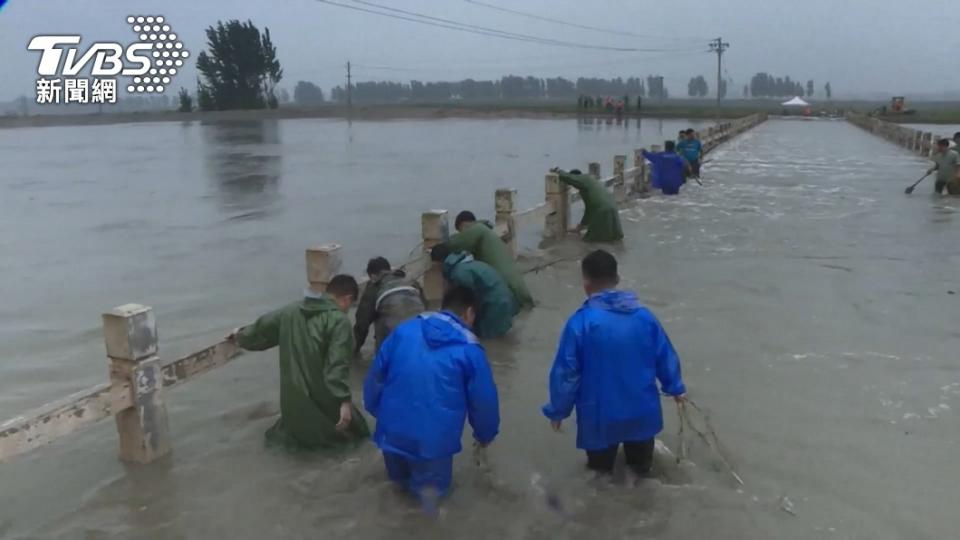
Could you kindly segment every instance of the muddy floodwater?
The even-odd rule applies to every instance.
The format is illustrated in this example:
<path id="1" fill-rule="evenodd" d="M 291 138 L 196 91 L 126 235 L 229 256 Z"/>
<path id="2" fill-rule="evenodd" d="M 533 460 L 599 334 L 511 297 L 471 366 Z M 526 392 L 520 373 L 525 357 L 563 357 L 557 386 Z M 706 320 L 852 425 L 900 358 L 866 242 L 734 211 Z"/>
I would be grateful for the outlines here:
<path id="1" fill-rule="evenodd" d="M 675 538 L 762 539 L 777 538 L 937 539 L 960 537 L 955 503 L 960 495 L 960 277 L 960 200 L 932 196 L 932 183 L 905 197 L 902 190 L 924 173 L 928 162 L 841 121 L 769 121 L 717 150 L 704 169 L 704 186 L 687 186 L 679 198 L 653 197 L 621 212 L 627 239 L 616 248 L 624 286 L 635 289 L 663 322 L 680 354 L 690 396 L 705 409 L 744 485 L 737 485 L 711 451 L 689 436 L 689 460 L 680 465 L 666 452 L 678 449 L 676 410 L 668 403 L 656 478 L 639 482 L 619 471 L 612 483 L 586 475 L 571 424 L 557 436 L 541 415 L 546 376 L 561 324 L 580 301 L 575 259 L 526 276 L 541 305 L 519 319 L 509 338 L 486 345 L 501 395 L 503 423 L 485 466 L 478 469 L 467 450 L 455 462 L 455 489 L 436 518 L 427 518 L 387 483 L 378 454 L 369 446 L 346 457 L 291 456 L 263 448 L 262 432 L 275 420 L 278 379 L 275 353 L 251 354 L 167 393 L 174 456 L 148 468 L 126 468 L 115 459 L 116 432 L 110 421 L 0 466 L 0 538 L 110 539 L 311 538 Z M 160 124 L 0 131 L 5 166 L 0 186 L 3 299 L 0 315 L 0 418 L 105 379 L 98 313 L 132 300 L 156 307 L 162 356 L 175 356 L 216 340 L 224 331 L 298 295 L 303 279 L 302 249 L 313 242 L 341 241 L 347 248 L 347 269 L 357 269 L 374 251 L 401 260 L 417 243 L 420 210 L 469 207 L 489 215 L 496 186 L 517 187 L 522 208 L 542 200 L 543 172 L 551 165 L 575 167 L 597 159 L 609 172 L 612 155 L 673 137 L 686 121 L 649 121 L 624 127 L 580 124 L 575 120 L 525 120 L 356 123 L 300 120 L 238 125 Z M 586 248 L 573 241 L 552 248 L 545 258 L 577 257 Z"/>

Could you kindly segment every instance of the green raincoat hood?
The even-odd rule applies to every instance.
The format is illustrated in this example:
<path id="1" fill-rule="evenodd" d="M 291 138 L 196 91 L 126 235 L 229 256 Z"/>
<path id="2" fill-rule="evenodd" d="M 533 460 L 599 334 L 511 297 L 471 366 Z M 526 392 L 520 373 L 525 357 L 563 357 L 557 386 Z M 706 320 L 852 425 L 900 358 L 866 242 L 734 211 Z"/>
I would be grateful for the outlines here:
<path id="1" fill-rule="evenodd" d="M 317 314 L 339 310 L 339 306 L 326 294 L 319 294 L 309 290 L 305 290 L 303 299 L 300 303 L 299 310 L 308 318 Z"/>

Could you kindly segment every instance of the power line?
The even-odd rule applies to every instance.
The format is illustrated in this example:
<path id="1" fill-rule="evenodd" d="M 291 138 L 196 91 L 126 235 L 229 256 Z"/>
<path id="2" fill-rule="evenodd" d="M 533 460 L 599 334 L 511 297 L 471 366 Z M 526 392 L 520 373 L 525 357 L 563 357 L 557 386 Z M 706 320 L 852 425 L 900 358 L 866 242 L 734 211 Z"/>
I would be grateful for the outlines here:
<path id="1" fill-rule="evenodd" d="M 421 71 L 424 69 L 409 68 L 401 67 L 379 66 L 362 65 L 358 64 L 353 64 L 353 67 L 362 70 L 384 71 L 407 72 L 412 72 Z"/>
<path id="2" fill-rule="evenodd" d="M 500 30 L 492 28 L 458 22 L 453 20 L 428 15 L 403 9 L 395 8 L 365 0 L 352 0 L 353 2 L 378 9 L 381 9 L 438 22 L 460 26 L 471 29 L 483 31 L 494 32 L 507 36 L 520 37 L 527 39 L 535 39 L 546 43 L 574 45 L 579 47 L 602 48 L 605 50 L 611 50 L 606 46 L 598 46 L 539 37 Z M 637 48 L 631 50 L 639 52 L 671 52 L 679 49 L 643 49 Z M 614 48 L 614 50 L 626 50 L 628 49 Z"/>
<path id="3" fill-rule="evenodd" d="M 455 30 L 463 32 L 533 43 L 574 48 L 627 52 L 641 52 L 645 49 L 621 47 L 615 47 L 577 43 L 530 36 L 470 25 L 466 25 L 453 21 L 449 23 L 430 21 L 427 16 L 409 12 L 412 16 L 403 16 L 327 0 L 316 0 L 321 3 L 343 8 L 421 24 L 431 26 Z M 389 10 L 398 11 L 393 8 L 384 8 Z"/>
<path id="4" fill-rule="evenodd" d="M 475 0 L 464 0 L 465 2 L 490 9 L 503 12 L 517 15 L 536 20 L 548 22 L 565 26 L 627 37 L 663 39 L 681 41 L 687 41 L 689 38 L 679 38 L 663 36 L 639 34 L 632 32 L 620 30 L 598 27 L 576 23 L 539 15 L 533 13 L 516 10 Z"/>
<path id="5" fill-rule="evenodd" d="M 478 67 L 473 65 L 467 66 L 463 63 L 459 63 L 463 70 L 484 73 L 498 72 L 505 73 L 513 71 L 539 71 L 550 70 L 559 71 L 616 65 L 623 65 L 638 61 L 653 63 L 658 63 L 665 60 L 671 60 L 701 56 L 713 52 L 706 50 L 695 51 L 655 54 L 638 58 L 622 57 L 612 60 L 578 63 L 540 63 L 518 66 L 516 62 L 503 63 Z M 436 73 L 438 64 L 447 63 L 442 60 L 430 61 L 428 65 L 417 67 L 378 66 L 353 64 L 355 71 L 358 67 L 361 71 L 379 71 L 417 73 Z M 441 71 L 450 72 L 449 68 Z"/>

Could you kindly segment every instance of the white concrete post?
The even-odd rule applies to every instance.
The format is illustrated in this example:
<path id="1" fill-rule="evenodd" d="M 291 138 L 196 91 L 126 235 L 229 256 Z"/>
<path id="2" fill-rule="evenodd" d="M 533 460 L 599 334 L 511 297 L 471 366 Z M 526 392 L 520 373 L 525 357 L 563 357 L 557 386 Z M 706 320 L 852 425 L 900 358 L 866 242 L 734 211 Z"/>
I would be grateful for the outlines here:
<path id="1" fill-rule="evenodd" d="M 444 289 L 444 280 L 442 272 L 442 262 L 433 262 L 429 260 L 429 253 L 433 247 L 449 240 L 449 232 L 448 211 L 441 209 L 427 211 L 422 214 L 421 225 L 423 248 L 428 257 L 427 269 L 423 277 L 423 289 L 425 298 L 429 304 L 433 304 L 442 300 Z"/>
<path id="2" fill-rule="evenodd" d="M 514 217 L 515 209 L 515 202 L 516 190 L 504 188 L 505 189 L 498 189 L 495 194 L 495 222 L 498 228 L 505 227 L 507 231 L 507 235 L 505 241 L 514 259 L 517 257 L 518 250 L 516 222 Z"/>
<path id="3" fill-rule="evenodd" d="M 646 162 L 643 156 L 643 149 L 634 149 L 634 166 L 637 171 L 634 181 L 633 188 L 635 193 L 639 194 L 647 191 L 649 186 L 647 182 L 648 178 L 648 174 Z"/>
<path id="4" fill-rule="evenodd" d="M 151 308 L 137 304 L 127 304 L 115 308 L 102 315 L 104 340 L 109 363 L 112 410 L 115 417 L 119 438 L 119 456 L 121 460 L 144 464 L 149 463 L 169 453 L 170 445 L 167 412 L 163 400 L 161 367 L 158 353 L 156 322 Z M 121 402 L 132 403 L 132 407 L 121 408 Z"/>
<path id="5" fill-rule="evenodd" d="M 624 173 L 625 169 L 626 155 L 614 155 L 613 173 L 615 178 L 614 183 L 614 199 L 618 204 L 622 204 L 627 200 L 627 196 Z"/>
<path id="6" fill-rule="evenodd" d="M 551 207 L 551 212 L 547 215 L 545 221 L 544 234 L 545 238 L 559 239 L 564 237 L 569 226 L 569 190 L 566 184 L 561 182 L 557 173 L 548 173 L 545 177 L 545 197 L 546 203 Z"/>
<path id="7" fill-rule="evenodd" d="M 342 247 L 335 243 L 308 248 L 305 252 L 306 272 L 309 289 L 316 293 L 323 293 L 331 280 L 339 272 L 342 265 Z"/>

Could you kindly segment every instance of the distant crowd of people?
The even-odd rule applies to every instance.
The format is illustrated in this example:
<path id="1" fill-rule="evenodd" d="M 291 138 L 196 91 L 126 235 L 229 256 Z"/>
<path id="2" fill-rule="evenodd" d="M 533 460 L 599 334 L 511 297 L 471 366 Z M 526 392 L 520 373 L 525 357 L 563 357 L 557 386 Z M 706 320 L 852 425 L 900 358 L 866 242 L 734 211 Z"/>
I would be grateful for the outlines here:
<path id="1" fill-rule="evenodd" d="M 608 96 L 592 96 L 582 95 L 578 97 L 578 102 L 577 106 L 578 110 L 594 110 L 598 109 L 602 111 L 620 116 L 630 108 L 630 97 L 625 95 L 621 98 L 616 98 Z M 642 110 L 642 97 L 638 96 L 636 102 L 636 111 Z"/>
<path id="2" fill-rule="evenodd" d="M 500 409 L 497 387 L 481 341 L 506 335 L 519 311 L 532 308 L 535 302 L 508 248 L 491 225 L 465 210 L 455 218 L 456 234 L 430 251 L 431 260 L 442 265 L 445 288 L 440 311 L 430 312 L 418 283 L 380 256 L 370 260 L 366 269 L 369 280 L 361 294 L 357 281 L 349 275 L 336 275 L 323 291 L 308 289 L 300 300 L 263 316 L 227 336 L 245 350 L 263 350 L 279 346 L 281 418 L 267 431 L 267 439 L 293 449 L 349 449 L 372 436 L 350 387 L 350 373 L 372 326 L 375 334 L 375 353 L 363 381 L 363 407 L 377 421 L 372 439 L 382 453 L 387 477 L 423 501 L 446 493 L 451 487 L 453 457 L 461 451 L 461 436 L 466 423 L 472 427 L 475 447 L 486 447 L 500 432 Z M 641 476 L 651 472 L 655 436 L 663 428 L 660 391 L 681 401 L 685 393 L 679 360 L 662 326 L 631 291 L 619 289 L 618 263 L 611 253 L 597 249 L 581 260 L 581 283 L 587 299 L 564 324 L 547 382 L 547 400 L 541 412 L 555 431 L 577 409 L 577 447 L 586 452 L 588 468 L 603 473 L 612 472 L 619 447 L 623 444 L 627 465 Z M 624 238 L 616 205 L 606 187 L 591 175 L 555 169 L 562 182 L 579 190 L 585 203 L 585 217 L 575 229 L 589 242 L 611 242 Z M 356 301 L 357 307 L 353 326 L 346 314 Z"/>

